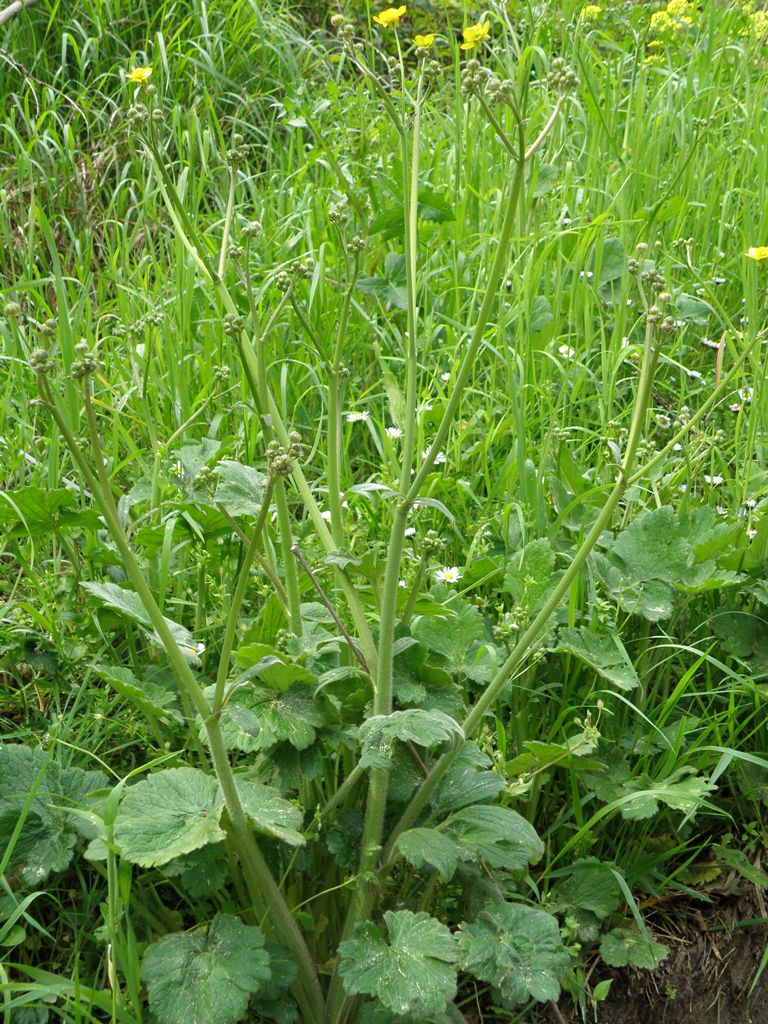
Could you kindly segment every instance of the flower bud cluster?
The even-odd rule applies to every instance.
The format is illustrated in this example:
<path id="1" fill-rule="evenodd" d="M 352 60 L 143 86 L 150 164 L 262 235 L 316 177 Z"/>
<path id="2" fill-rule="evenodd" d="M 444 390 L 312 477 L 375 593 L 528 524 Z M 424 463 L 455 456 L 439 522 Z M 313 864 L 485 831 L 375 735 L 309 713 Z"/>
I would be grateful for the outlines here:
<path id="1" fill-rule="evenodd" d="M 246 239 L 254 239 L 262 232 L 262 226 L 260 222 L 256 220 L 248 222 L 242 226 L 241 231 L 242 237 Z"/>
<path id="2" fill-rule="evenodd" d="M 275 440 L 269 442 L 266 451 L 270 473 L 274 476 L 289 476 L 293 470 L 293 463 L 301 457 L 303 446 L 301 442 L 301 435 L 296 431 L 292 431 L 289 436 L 289 444 L 287 448 L 282 446 Z"/>
<path id="3" fill-rule="evenodd" d="M 48 350 L 43 348 L 38 348 L 31 353 L 29 359 L 29 364 L 36 374 L 46 375 L 52 371 L 52 364 Z"/>
<path id="4" fill-rule="evenodd" d="M 224 332 L 228 337 L 237 338 L 242 334 L 245 328 L 245 321 L 243 317 L 237 314 L 231 313 L 227 313 L 223 319 L 223 328 Z"/>
<path id="5" fill-rule="evenodd" d="M 550 86 L 560 95 L 564 95 L 577 89 L 580 84 L 578 77 L 562 58 L 556 58 L 552 60 L 550 72 L 547 76 L 547 80 Z"/>
<path id="6" fill-rule="evenodd" d="M 87 342 L 83 338 L 75 347 L 75 351 L 80 358 L 71 365 L 71 375 L 76 380 L 80 380 L 84 379 L 93 373 L 98 369 L 98 361 L 96 355 L 90 348 Z"/>
<path id="7" fill-rule="evenodd" d="M 239 132 L 232 135 L 232 145 L 227 152 L 227 159 L 231 167 L 236 167 L 244 163 L 247 159 L 249 152 L 249 147 L 244 144 L 243 136 Z"/>

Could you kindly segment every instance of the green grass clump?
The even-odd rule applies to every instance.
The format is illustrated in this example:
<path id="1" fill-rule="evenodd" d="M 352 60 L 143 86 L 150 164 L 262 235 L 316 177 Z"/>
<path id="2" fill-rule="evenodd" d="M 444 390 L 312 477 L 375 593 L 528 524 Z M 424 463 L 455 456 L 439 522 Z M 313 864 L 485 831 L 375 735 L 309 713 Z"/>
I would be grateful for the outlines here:
<path id="1" fill-rule="evenodd" d="M 373 21 L 380 8 L 327 13 L 237 1 L 133 6 L 114 0 L 70 13 L 42 0 L 3 26 L 0 291 L 3 406 L 0 410 L 0 673 L 0 926 L 2 1023 L 211 1019 L 319 1022 L 458 1021 L 479 999 L 490 1019 L 511 1020 L 566 990 L 587 1010 L 595 962 L 654 968 L 667 952 L 642 922 L 643 904 L 675 895 L 700 900 L 702 883 L 729 869 L 762 886 L 768 793 L 765 388 L 768 202 L 762 126 L 766 118 L 765 13 L 751 6 L 513 4 L 486 12 L 450 6 Z M 429 49 L 413 46 L 412 32 L 436 34 Z"/>

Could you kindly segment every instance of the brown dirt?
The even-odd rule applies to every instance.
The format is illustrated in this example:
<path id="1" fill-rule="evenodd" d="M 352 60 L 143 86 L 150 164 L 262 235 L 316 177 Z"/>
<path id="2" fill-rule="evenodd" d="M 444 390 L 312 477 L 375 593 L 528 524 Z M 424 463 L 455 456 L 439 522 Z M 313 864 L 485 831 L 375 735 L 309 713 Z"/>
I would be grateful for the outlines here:
<path id="1" fill-rule="evenodd" d="M 750 885 L 749 890 L 729 894 L 709 892 L 714 903 L 666 903 L 646 912 L 646 922 L 655 939 L 666 944 L 671 953 L 655 971 L 598 967 L 590 977 L 591 987 L 607 977 L 613 980 L 608 998 L 588 1012 L 587 1021 L 593 1024 L 768 1024 L 768 964 L 750 996 L 748 994 L 768 945 L 768 912 L 764 892 Z M 544 1019 L 547 1024 L 582 1024 L 579 1009 L 562 999 L 558 1007 L 551 1007 Z"/>

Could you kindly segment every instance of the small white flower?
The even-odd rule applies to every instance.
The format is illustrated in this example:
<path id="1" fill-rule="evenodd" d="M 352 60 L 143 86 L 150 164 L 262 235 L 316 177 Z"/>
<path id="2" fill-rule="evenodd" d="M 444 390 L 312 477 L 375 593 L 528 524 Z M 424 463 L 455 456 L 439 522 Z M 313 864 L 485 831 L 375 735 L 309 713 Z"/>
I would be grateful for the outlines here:
<path id="1" fill-rule="evenodd" d="M 659 428 L 663 430 L 669 429 L 671 425 L 671 418 L 667 415 L 663 413 L 656 413 L 655 416 L 656 423 Z"/>
<path id="2" fill-rule="evenodd" d="M 709 349 L 719 350 L 721 346 L 720 343 L 708 338 L 700 338 L 700 343 L 706 347 L 711 348 Z"/>
<path id="3" fill-rule="evenodd" d="M 416 533 L 416 529 L 413 527 L 407 527 L 404 531 L 404 537 L 413 537 Z"/>
<path id="4" fill-rule="evenodd" d="M 569 345 L 564 343 L 558 347 L 558 352 L 561 356 L 565 358 L 570 359 L 574 358 L 576 354 L 575 350 Z"/>
<path id="5" fill-rule="evenodd" d="M 442 382 L 447 383 L 451 380 L 451 376 L 450 372 L 445 372 L 441 374 L 440 379 Z"/>
<path id="6" fill-rule="evenodd" d="M 676 452 L 678 452 L 682 451 L 682 444 L 678 442 L 678 443 L 674 444 L 672 450 Z"/>
<path id="7" fill-rule="evenodd" d="M 591 271 L 581 271 L 579 274 L 579 280 L 588 280 L 594 278 L 594 273 Z"/>
<path id="8" fill-rule="evenodd" d="M 723 284 L 727 282 L 727 278 L 720 276 L 714 276 L 713 279 L 713 283 L 717 285 Z"/>
<path id="9" fill-rule="evenodd" d="M 332 519 L 332 512 L 329 510 L 322 510 L 320 514 L 322 519 L 327 522 L 330 522 Z"/>
<path id="10" fill-rule="evenodd" d="M 753 388 L 750 386 L 740 388 L 738 393 L 740 398 L 743 402 L 748 403 L 752 401 L 753 395 Z"/>
<path id="11" fill-rule="evenodd" d="M 749 509 L 753 509 L 757 506 L 757 502 L 755 498 L 745 499 L 745 507 Z"/>
<path id="12" fill-rule="evenodd" d="M 434 576 L 436 581 L 452 584 L 459 582 L 462 578 L 462 574 L 458 567 L 444 567 L 435 571 Z"/>
<path id="13" fill-rule="evenodd" d="M 198 656 L 202 655 L 205 651 L 205 644 L 199 641 L 196 645 L 196 652 Z"/>
<path id="14" fill-rule="evenodd" d="M 426 413 L 431 412 L 433 407 L 431 403 L 426 402 L 419 405 L 417 411 L 420 413 Z"/>
<path id="15" fill-rule="evenodd" d="M 714 475 L 704 474 L 703 478 L 706 483 L 715 486 L 719 486 L 724 482 L 724 478 L 719 475 Z"/>
<path id="16" fill-rule="evenodd" d="M 729 410 L 733 413 L 737 413 L 741 411 L 741 404 L 737 402 L 729 404 Z"/>
<path id="17" fill-rule="evenodd" d="M 440 451 L 435 457 L 435 464 L 440 465 L 446 463 L 446 456 L 444 452 Z"/>
<path id="18" fill-rule="evenodd" d="M 678 488 L 678 490 L 682 493 L 683 493 L 687 492 L 688 488 L 688 484 L 686 483 L 681 483 Z"/>
<path id="19" fill-rule="evenodd" d="M 394 440 L 401 438 L 403 433 L 402 429 L 396 426 L 390 426 L 385 429 L 386 436 L 391 439 Z"/>
<path id="20" fill-rule="evenodd" d="M 747 529 L 746 534 L 747 538 L 751 540 L 755 537 L 756 537 L 758 532 L 757 529 Z"/>
<path id="21" fill-rule="evenodd" d="M 401 578 L 398 582 L 398 587 L 401 588 L 406 588 L 408 585 L 406 581 L 402 579 Z"/>
<path id="22" fill-rule="evenodd" d="M 366 410 L 361 411 L 355 411 L 347 413 L 346 418 L 348 423 L 364 422 L 368 420 L 370 413 Z"/>
<path id="23" fill-rule="evenodd" d="M 693 369 L 687 369 L 686 367 L 685 372 L 689 378 L 698 380 L 703 381 L 703 376 L 701 372 L 697 370 Z"/>

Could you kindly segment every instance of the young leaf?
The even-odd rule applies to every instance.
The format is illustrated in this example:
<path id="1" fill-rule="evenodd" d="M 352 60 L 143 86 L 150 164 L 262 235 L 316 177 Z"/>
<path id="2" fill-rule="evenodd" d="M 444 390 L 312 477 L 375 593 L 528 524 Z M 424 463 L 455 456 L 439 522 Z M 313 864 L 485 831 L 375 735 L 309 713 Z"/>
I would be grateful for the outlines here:
<path id="1" fill-rule="evenodd" d="M 82 582 L 81 587 L 107 607 L 139 623 L 146 631 L 158 647 L 163 645 L 153 627 L 139 595 L 135 592 L 111 583 Z M 196 644 L 192 635 L 184 626 L 164 616 L 164 620 L 177 643 L 189 660 L 197 662 Z"/>
<path id="2" fill-rule="evenodd" d="M 258 831 L 294 846 L 304 845 L 305 840 L 300 831 L 303 823 L 303 815 L 301 810 L 283 798 L 271 787 L 246 779 L 238 779 L 237 788 L 246 814 L 252 821 Z"/>
<path id="3" fill-rule="evenodd" d="M 510 1007 L 532 998 L 538 1001 L 558 1000 L 560 992 L 560 978 L 570 959 L 562 944 L 557 920 L 542 910 L 519 904 L 499 904 L 489 906 L 474 923 L 463 923 L 457 936 L 460 952 L 460 966 L 480 980 L 488 982 L 498 990 L 503 1004 Z"/>
<path id="4" fill-rule="evenodd" d="M 705 800 L 706 795 L 712 792 L 716 787 L 703 778 L 696 775 L 694 768 L 679 768 L 664 780 L 652 781 L 645 777 L 641 777 L 625 784 L 621 791 L 621 813 L 626 820 L 641 820 L 657 814 L 660 801 L 675 810 L 692 815 Z"/>
<path id="5" fill-rule="evenodd" d="M 548 539 L 542 538 L 529 543 L 515 556 L 507 567 L 504 578 L 504 586 L 514 599 L 516 604 L 531 614 L 535 613 L 544 603 L 555 584 L 555 553 Z"/>
<path id="6" fill-rule="evenodd" d="M 37 885 L 53 871 L 62 871 L 69 865 L 78 837 L 90 838 L 93 832 L 81 816 L 68 813 L 66 808 L 78 809 L 87 806 L 87 795 L 105 784 L 103 773 L 74 768 L 62 769 L 41 750 L 29 748 L 19 744 L 0 745 L 0 850 L 6 850 L 30 793 L 35 792 L 21 832 L 15 844 L 9 865 L 10 873 L 17 872 L 27 885 Z"/>
<path id="7" fill-rule="evenodd" d="M 654 942 L 648 934 L 631 927 L 626 928 L 616 928 L 605 934 L 601 942 L 600 954 L 605 963 L 614 967 L 632 966 L 641 968 L 654 969 L 668 954 L 668 948 L 662 944 Z"/>
<path id="8" fill-rule="evenodd" d="M 456 812 L 445 825 L 444 832 L 469 854 L 462 859 L 481 859 L 490 866 L 513 871 L 523 871 L 529 863 L 538 861 L 544 852 L 544 845 L 532 825 L 516 812 L 508 808 L 489 806 L 470 806 Z"/>
<path id="9" fill-rule="evenodd" d="M 432 797 L 432 804 L 436 810 L 447 812 L 456 810 L 467 805 L 483 803 L 493 800 L 505 787 L 505 782 L 500 776 L 489 770 L 491 766 L 490 758 L 480 750 L 474 741 L 466 741 L 446 773 L 437 786 Z"/>
<path id="10" fill-rule="evenodd" d="M 573 654 L 604 678 L 623 691 L 630 691 L 639 685 L 639 678 L 618 633 L 614 630 L 604 628 L 596 629 L 582 627 L 580 628 L 564 628 L 559 631 L 556 650 Z"/>
<path id="11" fill-rule="evenodd" d="M 457 843 L 441 832 L 433 828 L 414 828 L 405 832 L 399 837 L 398 846 L 401 853 L 408 862 L 418 869 L 426 865 L 435 868 L 440 874 L 444 881 L 449 881 L 455 872 L 460 859 L 461 850 Z"/>
<path id="12" fill-rule="evenodd" d="M 142 963 L 141 976 L 147 987 L 150 1008 L 155 1017 L 164 1024 L 194 1024 L 200 1020 L 210 1024 L 236 1024 L 244 1018 L 251 995 L 259 991 L 271 977 L 270 958 L 264 947 L 264 940 L 260 928 L 244 925 L 238 917 L 217 914 L 209 928 L 169 935 L 152 944 L 147 950 Z"/>
<path id="13" fill-rule="evenodd" d="M 216 467 L 215 471 L 219 478 L 216 494 L 216 501 L 232 516 L 247 515 L 255 518 L 260 514 L 267 482 L 264 475 L 253 468 L 234 461 L 222 461 Z"/>
<path id="14" fill-rule="evenodd" d="M 122 666 L 111 666 L 98 664 L 94 666 L 96 673 L 107 682 L 121 696 L 136 707 L 145 716 L 182 723 L 183 719 L 175 704 L 175 695 L 151 680 L 140 680 L 129 668 Z"/>
<path id="15" fill-rule="evenodd" d="M 554 889 L 554 898 L 558 909 L 570 912 L 588 911 L 603 921 L 618 908 L 621 896 L 619 885 L 609 866 L 595 859 L 576 861 L 571 867 L 571 874 Z"/>
<path id="16" fill-rule="evenodd" d="M 395 741 L 411 742 L 423 747 L 430 748 L 458 737 L 463 738 L 461 728 L 456 721 L 439 711 L 428 711 L 416 708 L 397 711 L 387 716 L 378 715 L 367 719 L 360 728 L 360 737 L 362 744 L 361 767 L 387 767 L 392 757 L 392 746 Z"/>
<path id="17" fill-rule="evenodd" d="M 115 826 L 115 837 L 125 859 L 144 867 L 164 865 L 177 857 L 224 838 L 219 820 L 225 803 L 215 780 L 194 767 L 181 767 L 159 771 L 127 789 L 118 810 Z"/>
<path id="18" fill-rule="evenodd" d="M 363 994 L 377 997 L 387 1008 L 400 1015 L 412 1014 L 422 1016 L 441 1012 L 456 993 L 456 974 L 453 965 L 456 959 L 456 945 L 447 927 L 424 912 L 388 911 L 384 916 L 390 939 L 389 945 L 372 922 L 356 924 L 352 937 L 341 943 L 339 950 L 340 960 L 339 971 L 348 995 Z"/>

